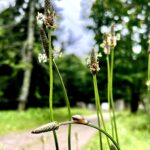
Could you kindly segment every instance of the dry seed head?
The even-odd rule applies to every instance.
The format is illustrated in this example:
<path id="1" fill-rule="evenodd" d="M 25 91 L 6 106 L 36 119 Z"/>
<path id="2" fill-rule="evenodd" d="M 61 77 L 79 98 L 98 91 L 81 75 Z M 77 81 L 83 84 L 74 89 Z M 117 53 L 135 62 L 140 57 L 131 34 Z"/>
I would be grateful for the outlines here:
<path id="1" fill-rule="evenodd" d="M 96 54 L 94 49 L 92 49 L 90 57 L 87 59 L 87 64 L 90 69 L 90 70 L 92 74 L 96 74 L 100 69 L 99 67 L 98 54 Z"/>
<path id="2" fill-rule="evenodd" d="M 55 12 L 53 11 L 53 7 L 50 0 L 45 0 L 44 12 L 45 16 L 44 23 L 46 27 L 51 29 L 55 29 L 57 27 L 54 25 L 55 19 L 54 20 L 55 17 Z"/>
<path id="3" fill-rule="evenodd" d="M 43 28 L 40 29 L 40 34 L 43 47 L 46 54 L 47 58 L 49 58 L 49 45 L 47 36 Z"/>
<path id="4" fill-rule="evenodd" d="M 97 57 L 94 49 L 92 49 L 90 57 L 91 63 L 92 64 L 96 63 L 97 61 Z"/>
<path id="5" fill-rule="evenodd" d="M 42 133 L 45 132 L 57 130 L 59 128 L 59 124 L 56 122 L 53 122 L 46 124 L 35 129 L 31 131 L 31 133 L 36 134 Z"/>
<path id="6" fill-rule="evenodd" d="M 54 26 L 54 21 L 55 13 L 53 12 L 48 15 L 46 16 L 45 17 L 44 23 L 47 28 L 53 29 L 57 28 Z"/>
<path id="7" fill-rule="evenodd" d="M 51 12 L 53 11 L 53 9 L 52 5 L 51 0 L 45 0 L 44 5 L 44 13 L 47 17 L 50 13 Z"/>

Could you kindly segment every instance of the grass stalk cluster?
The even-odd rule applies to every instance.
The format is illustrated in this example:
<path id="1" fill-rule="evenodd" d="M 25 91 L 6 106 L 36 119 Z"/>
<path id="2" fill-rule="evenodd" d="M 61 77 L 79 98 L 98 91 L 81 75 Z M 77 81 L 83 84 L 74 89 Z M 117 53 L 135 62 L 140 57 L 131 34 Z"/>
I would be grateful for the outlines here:
<path id="1" fill-rule="evenodd" d="M 64 85 L 63 80 L 60 73 L 56 63 L 55 64 L 54 58 L 54 54 L 51 43 L 52 43 L 51 38 L 51 31 L 55 29 L 57 27 L 54 25 L 55 15 L 51 2 L 52 1 L 46 0 L 44 1 L 45 5 L 44 10 L 44 14 L 40 13 L 38 13 L 37 20 L 37 22 L 40 28 L 41 39 L 43 48 L 44 50 L 44 54 L 40 54 L 39 61 L 42 62 L 42 61 L 45 62 L 47 61 L 47 58 L 49 58 L 49 74 L 50 78 L 49 85 L 50 85 L 49 90 L 49 99 L 50 117 L 50 121 L 54 121 L 53 112 L 53 63 L 55 67 L 59 77 L 62 87 L 64 95 L 64 97 L 68 110 L 68 119 L 71 120 L 71 114 L 70 105 L 66 90 Z M 71 125 L 69 125 L 68 132 L 68 150 L 71 150 Z M 54 130 L 53 132 L 54 136 L 55 144 L 57 150 L 59 149 L 58 141 L 56 132 Z M 47 37 L 44 29 L 43 26 L 44 26 L 47 28 L 48 32 L 48 39 Z"/>
<path id="2" fill-rule="evenodd" d="M 104 119 L 102 109 L 100 103 L 100 99 L 98 91 L 97 80 L 96 74 L 94 74 L 93 77 L 94 90 L 95 96 L 95 101 L 96 105 L 97 115 L 99 119 L 98 121 L 101 121 L 99 120 L 101 119 L 103 127 L 104 127 L 104 131 L 106 132 L 106 128 Z M 110 144 L 108 139 L 107 137 L 107 141 L 110 148 Z M 103 149 L 102 146 L 103 145 L 101 145 L 101 149 Z M 101 127 L 102 126 L 98 127 L 101 128 Z M 100 144 L 102 144 L 102 140 L 101 143 Z M 100 114 L 100 119 L 99 116 Z"/>
<path id="3" fill-rule="evenodd" d="M 37 20 L 40 27 L 42 42 L 43 47 L 45 54 L 40 54 L 40 61 L 46 62 L 49 57 L 49 74 L 50 78 L 49 83 L 49 100 L 50 118 L 51 123 L 55 121 L 53 114 L 53 64 L 55 68 L 59 77 L 64 95 L 65 102 L 67 107 L 68 115 L 68 120 L 71 121 L 71 112 L 70 105 L 67 93 L 62 77 L 60 73 L 57 65 L 54 59 L 54 52 L 52 48 L 51 33 L 52 30 L 55 29 L 54 20 L 55 13 L 54 13 L 52 5 L 50 1 L 49 0 L 45 0 L 45 2 L 44 15 L 40 13 L 38 13 Z M 98 128 L 96 127 L 99 131 L 100 147 L 101 150 L 103 150 L 102 132 L 101 130 L 102 126 L 103 126 L 105 134 L 106 135 L 108 144 L 111 150 L 111 146 L 108 138 L 109 136 L 107 135 L 105 123 L 102 110 L 100 103 L 100 99 L 98 90 L 97 79 L 96 75 L 99 71 L 100 70 L 98 58 L 98 54 L 96 54 L 94 49 L 92 49 L 92 50 L 88 65 L 92 74 L 93 78 L 94 93 L 95 97 L 96 110 L 98 122 Z M 112 128 L 112 135 L 114 136 L 115 133 L 115 138 L 113 137 L 117 142 L 118 145 L 119 143 L 117 132 L 117 127 L 116 123 L 114 106 L 113 99 L 113 73 L 114 53 L 114 49 L 112 49 L 111 58 L 111 63 L 109 63 L 109 57 L 107 58 L 108 76 L 108 98 L 109 104 L 112 108 L 112 117 L 110 112 Z M 112 27 L 112 35 L 111 40 L 109 36 L 108 40 L 104 44 L 110 44 L 114 46 L 116 45 L 114 30 Z M 68 132 L 68 150 L 71 150 L 71 123 L 69 123 Z M 59 150 L 57 135 L 55 130 L 53 130 L 53 132 L 55 143 L 56 149 Z M 48 32 L 48 39 L 45 32 L 45 28 L 42 27 L 44 26 L 47 28 Z M 53 125 L 51 126 L 45 129 L 49 129 L 53 126 L 54 127 L 55 123 L 49 125 Z M 109 49 L 105 49 L 105 52 L 110 53 Z M 94 127 L 93 125 L 88 124 L 89 126 Z M 108 48 L 109 45 L 107 45 L 107 48 Z"/>
<path id="4" fill-rule="evenodd" d="M 118 144 L 119 144 L 119 140 L 117 130 L 116 118 L 115 111 L 114 103 L 113 96 L 113 75 L 114 61 L 114 49 L 113 47 L 111 54 L 111 67 L 110 68 L 111 72 L 109 72 L 110 74 L 109 78 L 110 77 L 109 81 L 110 79 L 110 90 L 111 104 L 113 117 L 110 118 L 114 120 L 112 121 L 113 123 L 112 129 L 114 129 L 115 137 Z"/>
<path id="5" fill-rule="evenodd" d="M 115 111 L 113 95 L 113 77 L 114 61 L 114 49 L 117 43 L 117 38 L 115 34 L 114 23 L 111 27 L 111 32 L 107 34 L 104 36 L 104 40 L 102 44 L 100 45 L 104 50 L 105 55 L 106 53 L 107 70 L 107 95 L 109 106 L 109 111 L 111 123 L 112 132 L 112 136 L 117 142 L 119 145 L 119 140 L 118 136 L 116 120 Z"/>

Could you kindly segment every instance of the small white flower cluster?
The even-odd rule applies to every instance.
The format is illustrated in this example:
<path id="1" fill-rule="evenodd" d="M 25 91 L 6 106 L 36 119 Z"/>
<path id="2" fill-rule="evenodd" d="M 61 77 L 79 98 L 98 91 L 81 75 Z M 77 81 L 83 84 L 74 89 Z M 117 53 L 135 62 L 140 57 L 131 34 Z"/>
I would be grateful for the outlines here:
<path id="1" fill-rule="evenodd" d="M 36 19 L 37 19 L 37 23 L 40 28 L 43 26 L 45 18 L 45 15 L 41 13 L 38 12 Z"/>
<path id="2" fill-rule="evenodd" d="M 58 50 L 54 50 L 53 53 L 53 60 L 54 58 L 58 58 L 62 57 L 62 54 L 61 49 L 56 49 Z"/>
<path id="3" fill-rule="evenodd" d="M 45 53 L 42 54 L 41 52 L 38 56 L 39 63 L 44 63 L 48 61 L 48 59 Z"/>
<path id="4" fill-rule="evenodd" d="M 107 55 L 109 55 L 111 51 L 111 49 L 115 47 L 117 44 L 117 40 L 120 40 L 120 36 L 118 34 L 116 37 L 114 30 L 114 26 L 110 27 L 112 28 L 112 32 L 110 33 L 108 33 L 106 34 L 102 44 L 100 44 L 100 48 L 101 46 L 104 50 L 104 53 Z"/>
<path id="5" fill-rule="evenodd" d="M 58 27 L 55 25 L 55 12 L 50 13 L 52 12 L 50 12 L 48 16 L 42 13 L 39 13 L 39 11 L 36 17 L 38 26 L 40 27 L 38 28 L 43 28 L 41 27 L 45 24 L 46 27 L 54 30 Z"/>

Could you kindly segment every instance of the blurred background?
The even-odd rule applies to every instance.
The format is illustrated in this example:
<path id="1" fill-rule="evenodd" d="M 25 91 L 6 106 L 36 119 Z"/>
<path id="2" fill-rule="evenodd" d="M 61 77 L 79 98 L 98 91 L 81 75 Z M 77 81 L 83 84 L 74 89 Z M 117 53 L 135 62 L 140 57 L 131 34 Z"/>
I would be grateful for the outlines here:
<path id="1" fill-rule="evenodd" d="M 148 40 L 150 37 L 150 4 L 149 0 L 86 0 L 78 0 L 74 1 L 68 0 L 53 0 L 52 2 L 57 15 L 56 26 L 57 24 L 57 29 L 52 34 L 52 44 L 54 49 L 58 50 L 60 49 L 63 53 L 62 58 L 55 58 L 66 86 L 71 106 L 78 106 L 86 108 L 94 108 L 94 94 L 91 74 L 86 65 L 86 59 L 93 46 L 102 54 L 100 61 L 100 71 L 97 76 L 98 80 L 99 92 L 102 103 L 107 105 L 107 71 L 106 58 L 102 48 L 99 46 L 102 42 L 103 38 L 103 33 L 109 32 L 111 24 L 115 22 L 115 27 L 116 33 L 120 34 L 120 38 L 115 49 L 114 80 L 114 86 L 113 90 L 114 94 L 115 106 L 119 109 L 129 108 L 132 113 L 134 113 L 141 109 L 145 111 L 148 100 L 147 99 L 147 88 L 146 84 L 147 78 L 147 69 L 148 55 L 147 51 L 148 47 Z M 0 0 L 0 110 L 25 110 L 29 108 L 35 108 L 39 107 L 44 109 L 49 106 L 49 74 L 48 63 L 42 64 L 38 62 L 38 54 L 42 52 L 42 48 L 39 30 L 36 23 L 36 17 L 38 12 L 43 12 L 44 2 L 43 0 Z M 54 107 L 64 107 L 65 103 L 62 90 L 56 71 L 54 69 Z M 31 109 L 31 114 L 33 113 Z M 1 115 L 0 117 L 5 117 Z"/>
<path id="2" fill-rule="evenodd" d="M 57 29 L 52 32 L 52 46 L 56 51 L 59 50 L 63 53 L 61 58 L 55 58 L 66 87 L 72 109 L 72 114 L 92 115 L 95 114 L 95 104 L 93 86 L 91 73 L 87 67 L 86 60 L 93 46 L 97 51 L 103 53 L 99 61 L 100 67 L 100 71 L 97 75 L 100 97 L 103 110 L 104 110 L 105 118 L 109 123 L 107 115 L 108 108 L 107 97 L 107 70 L 106 57 L 100 45 L 103 40 L 103 34 L 109 32 L 111 24 L 115 22 L 115 33 L 120 35 L 120 39 L 117 44 L 115 51 L 113 89 L 116 112 L 118 126 L 118 130 L 121 148 L 125 150 L 149 150 L 150 140 L 150 110 L 147 109 L 149 104 L 147 94 L 147 88 L 146 84 L 148 71 L 148 41 L 150 38 L 150 4 L 149 0 L 71 0 L 53 0 L 52 3 L 57 16 L 56 23 Z M 44 13 L 44 0 L 0 0 L 0 121 L 0 149 L 16 150 L 27 149 L 45 149 L 38 146 L 39 142 L 43 148 L 47 142 L 49 150 L 49 140 L 43 140 L 49 138 L 47 135 L 35 137 L 30 135 L 27 130 L 34 128 L 44 123 L 49 122 L 49 68 L 48 63 L 39 63 L 38 58 L 38 54 L 43 52 L 40 36 L 39 28 L 37 27 L 36 18 L 38 12 Z M 60 121 L 67 120 L 67 111 L 65 107 L 65 103 L 61 86 L 56 70 L 54 68 L 54 93 L 53 97 L 54 109 L 54 116 L 55 120 Z M 72 143 L 79 143 L 79 148 L 84 138 L 84 144 L 89 143 L 83 149 L 94 150 L 93 147 L 98 147 L 98 136 L 92 137 L 95 132 L 79 128 L 80 132 L 84 132 L 78 142 L 78 138 L 79 132 L 75 133 L 76 140 Z M 60 133 L 60 139 L 66 139 L 63 134 Z M 85 139 L 85 135 L 88 135 L 89 139 Z M 96 121 L 96 117 L 92 120 Z M 90 138 L 91 142 L 87 142 Z M 64 131 L 67 132 L 67 127 Z M 67 143 L 63 141 L 62 144 Z"/>
<path id="3" fill-rule="evenodd" d="M 147 0 L 140 1 L 124 0 L 103 1 L 99 0 L 95 1 L 87 0 L 86 2 L 82 0 L 73 1 L 67 0 L 55 0 L 53 2 L 54 8 L 58 17 L 56 24 L 58 28 L 57 30 L 53 32 L 53 46 L 56 50 L 60 49 L 64 52 L 62 58 L 56 59 L 65 83 L 68 93 L 71 105 L 76 105 L 76 102 L 93 103 L 93 86 L 91 82 L 91 76 L 86 66 L 86 58 L 92 47 L 95 46 L 102 53 L 102 57 L 100 61 L 100 66 L 101 70 L 98 77 L 101 99 L 102 102 L 108 101 L 106 92 L 107 88 L 107 76 L 105 56 L 102 49 L 99 45 L 102 43 L 103 37 L 103 33 L 110 31 L 110 26 L 113 21 L 116 25 L 116 32 L 120 34 L 120 40 L 115 50 L 114 81 L 114 100 L 122 99 L 126 103 L 131 104 L 132 111 L 137 111 L 139 102 L 143 102 L 146 93 L 147 67 L 147 54 L 148 44 L 147 42 L 150 35 L 150 19 L 149 12 L 150 2 Z M 49 79 L 48 64 L 40 64 L 38 61 L 38 55 L 42 50 L 40 39 L 39 30 L 36 24 L 36 19 L 37 12 L 43 12 L 43 1 L 37 0 L 34 5 L 34 9 L 30 10 L 31 1 L 27 0 L 0 0 L 0 7 L 0 58 L 0 109 L 17 109 L 20 103 L 25 103 L 22 109 L 29 107 L 41 107 L 48 106 Z M 54 70 L 54 106 L 64 106 L 63 95 L 58 77 Z M 30 17 L 33 17 L 33 21 L 29 24 Z M 27 46 L 29 40 L 31 47 Z"/>

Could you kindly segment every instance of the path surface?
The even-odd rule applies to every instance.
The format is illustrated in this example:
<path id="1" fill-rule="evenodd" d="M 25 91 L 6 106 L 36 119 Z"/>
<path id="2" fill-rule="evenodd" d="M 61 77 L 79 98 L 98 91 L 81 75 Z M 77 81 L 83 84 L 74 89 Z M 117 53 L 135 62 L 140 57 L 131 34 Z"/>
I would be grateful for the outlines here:
<path id="1" fill-rule="evenodd" d="M 28 132 L 18 133 L 14 133 L 4 136 L 0 137 L 0 150 L 55 150 L 54 139 L 53 141 L 53 136 L 52 132 L 42 134 L 34 135 L 36 134 L 31 134 L 30 131 L 26 131 Z M 72 150 L 83 150 L 83 147 L 90 139 L 96 132 L 97 131 L 86 126 L 76 125 L 72 125 L 72 137 L 71 141 L 72 145 Z M 68 127 L 66 126 L 62 126 L 57 132 L 60 148 L 60 150 L 67 150 L 67 139 Z M 85 117 L 85 118 L 91 122 L 93 123 L 97 123 L 96 115 L 91 115 L 93 116 Z M 105 120 L 107 120 L 109 118 L 107 113 L 105 113 L 104 116 Z"/>

